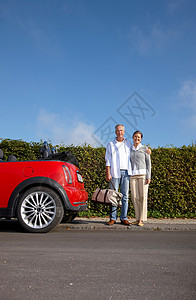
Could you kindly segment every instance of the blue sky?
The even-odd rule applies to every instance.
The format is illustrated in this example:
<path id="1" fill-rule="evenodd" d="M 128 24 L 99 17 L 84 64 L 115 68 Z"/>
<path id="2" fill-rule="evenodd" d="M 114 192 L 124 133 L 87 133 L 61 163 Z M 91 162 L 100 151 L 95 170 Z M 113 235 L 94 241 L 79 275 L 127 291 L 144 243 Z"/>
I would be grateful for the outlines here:
<path id="1" fill-rule="evenodd" d="M 149 144 L 153 147 L 172 145 L 179 147 L 196 142 L 196 2 L 191 0 L 5 0 L 0 1 L 0 138 L 20 139 L 27 141 L 51 140 L 53 144 L 77 145 L 87 143 L 95 146 L 106 143 L 114 137 L 114 127 L 116 123 L 124 124 L 126 129 L 126 137 L 130 138 L 135 129 L 141 130 L 144 135 L 143 143 Z"/>

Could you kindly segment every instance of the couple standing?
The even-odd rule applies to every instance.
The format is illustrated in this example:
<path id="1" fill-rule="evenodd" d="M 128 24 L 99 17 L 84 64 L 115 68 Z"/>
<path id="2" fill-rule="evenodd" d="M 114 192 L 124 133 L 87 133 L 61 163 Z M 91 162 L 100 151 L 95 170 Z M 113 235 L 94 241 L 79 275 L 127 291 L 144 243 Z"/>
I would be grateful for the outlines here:
<path id="1" fill-rule="evenodd" d="M 119 124 L 115 126 L 116 139 L 113 141 L 108 143 L 105 156 L 106 164 L 106 180 L 108 181 L 112 180 L 115 188 L 118 192 L 119 185 L 122 194 L 123 194 L 120 220 L 122 224 L 128 226 L 132 224 L 127 220 L 129 189 L 129 182 L 131 187 L 131 198 L 134 206 L 136 218 L 136 222 L 131 223 L 133 224 L 143 226 L 143 221 L 147 221 L 147 199 L 148 187 L 151 177 L 151 162 L 150 158 L 151 150 L 141 144 L 143 134 L 139 131 L 134 132 L 133 137 L 133 144 L 124 138 L 125 131 L 125 127 Z M 111 207 L 110 220 L 107 224 L 111 226 L 117 221 L 117 211 L 116 207 Z"/>

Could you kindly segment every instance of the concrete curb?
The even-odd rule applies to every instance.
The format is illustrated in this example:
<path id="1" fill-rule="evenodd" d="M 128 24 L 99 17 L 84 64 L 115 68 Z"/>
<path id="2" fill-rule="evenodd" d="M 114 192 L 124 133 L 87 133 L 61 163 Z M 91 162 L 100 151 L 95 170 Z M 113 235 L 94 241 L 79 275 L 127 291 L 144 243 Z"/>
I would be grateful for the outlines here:
<path id="1" fill-rule="evenodd" d="M 108 226 L 107 223 L 109 219 L 107 218 L 76 218 L 75 220 L 70 223 L 62 223 L 56 227 L 56 230 L 118 230 L 141 231 L 196 231 L 196 219 L 148 219 L 148 222 L 144 223 L 144 227 L 140 227 L 136 225 L 126 226 L 122 225 L 118 219 L 117 223 L 111 226 Z M 131 222 L 135 221 L 135 219 L 128 220 Z"/>

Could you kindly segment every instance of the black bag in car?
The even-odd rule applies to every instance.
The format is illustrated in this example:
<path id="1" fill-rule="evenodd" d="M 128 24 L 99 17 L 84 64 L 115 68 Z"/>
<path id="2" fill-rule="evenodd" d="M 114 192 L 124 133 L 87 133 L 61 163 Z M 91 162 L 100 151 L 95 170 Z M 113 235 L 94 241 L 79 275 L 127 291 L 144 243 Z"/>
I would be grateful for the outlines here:
<path id="1" fill-rule="evenodd" d="M 75 156 L 70 152 L 68 151 L 63 151 L 65 152 L 51 154 L 47 159 L 56 160 L 58 160 L 63 161 L 71 163 L 75 165 L 79 168 L 79 163 Z"/>
<path id="2" fill-rule="evenodd" d="M 75 165 L 79 168 L 79 163 L 75 156 L 70 152 L 69 151 L 65 151 L 60 153 L 57 152 L 55 148 L 52 148 L 52 152 L 49 145 L 47 141 L 45 141 L 43 147 L 40 147 L 39 151 L 41 155 L 41 159 L 48 160 L 58 160 L 67 162 L 71 163 Z"/>
<path id="3" fill-rule="evenodd" d="M 58 160 L 67 162 L 71 163 L 75 165 L 79 168 L 79 163 L 77 159 L 71 152 L 65 151 L 64 152 L 51 154 L 47 157 L 42 158 L 42 159 L 47 160 Z"/>

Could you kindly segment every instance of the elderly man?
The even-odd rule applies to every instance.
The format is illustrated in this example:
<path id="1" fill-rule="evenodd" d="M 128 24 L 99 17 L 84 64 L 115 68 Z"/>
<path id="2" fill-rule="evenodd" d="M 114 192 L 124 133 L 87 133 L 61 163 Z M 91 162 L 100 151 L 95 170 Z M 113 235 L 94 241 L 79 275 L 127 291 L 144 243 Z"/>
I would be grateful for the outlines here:
<path id="1" fill-rule="evenodd" d="M 131 224 L 127 219 L 128 204 L 129 190 L 129 185 L 130 175 L 132 174 L 130 158 L 131 144 L 129 141 L 124 138 L 125 131 L 125 127 L 120 124 L 115 126 L 116 139 L 108 143 L 106 150 L 105 158 L 106 162 L 106 180 L 109 181 L 112 179 L 115 189 L 118 190 L 120 184 L 120 190 L 123 195 L 122 202 L 121 214 L 120 219 L 122 224 L 128 226 Z M 117 211 L 116 207 L 112 207 L 110 214 L 110 220 L 108 223 L 110 226 L 116 223 L 117 217 Z"/>

